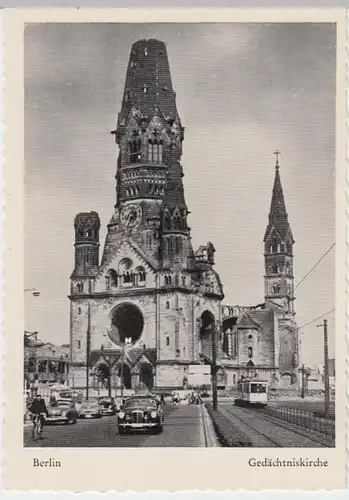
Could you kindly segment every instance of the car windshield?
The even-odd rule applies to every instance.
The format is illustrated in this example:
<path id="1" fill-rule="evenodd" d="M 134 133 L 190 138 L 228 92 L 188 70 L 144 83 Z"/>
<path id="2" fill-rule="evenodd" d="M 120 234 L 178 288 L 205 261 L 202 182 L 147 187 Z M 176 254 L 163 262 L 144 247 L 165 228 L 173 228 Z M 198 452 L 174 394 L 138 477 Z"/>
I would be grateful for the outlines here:
<path id="1" fill-rule="evenodd" d="M 58 402 L 57 405 L 57 407 L 64 408 L 69 408 L 74 406 L 70 403 L 64 402 Z"/>
<path id="2" fill-rule="evenodd" d="M 93 408 L 97 408 L 98 406 L 98 404 L 96 403 L 85 403 L 81 405 L 81 409 Z"/>
<path id="3" fill-rule="evenodd" d="M 127 409 L 133 408 L 137 408 L 141 407 L 142 408 L 150 407 L 155 408 L 157 407 L 157 402 L 151 399 L 133 399 L 125 402 L 124 408 Z"/>

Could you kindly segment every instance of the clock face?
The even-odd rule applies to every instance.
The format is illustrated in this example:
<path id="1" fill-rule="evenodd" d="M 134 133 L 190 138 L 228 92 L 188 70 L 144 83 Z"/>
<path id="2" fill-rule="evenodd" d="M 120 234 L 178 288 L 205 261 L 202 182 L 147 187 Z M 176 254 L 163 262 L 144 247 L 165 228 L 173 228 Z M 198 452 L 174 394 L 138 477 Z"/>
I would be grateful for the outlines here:
<path id="1" fill-rule="evenodd" d="M 140 206 L 141 205 L 133 204 L 129 204 L 125 206 L 124 206 L 120 215 L 121 221 L 124 226 L 129 228 L 137 226 L 140 222 L 142 215 L 142 210 Z"/>

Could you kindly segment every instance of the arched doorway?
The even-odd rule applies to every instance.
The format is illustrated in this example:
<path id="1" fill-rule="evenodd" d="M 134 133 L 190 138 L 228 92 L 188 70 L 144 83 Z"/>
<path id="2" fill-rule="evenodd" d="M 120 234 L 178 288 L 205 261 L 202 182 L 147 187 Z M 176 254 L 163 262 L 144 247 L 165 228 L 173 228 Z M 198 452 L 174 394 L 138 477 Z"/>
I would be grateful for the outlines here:
<path id="1" fill-rule="evenodd" d="M 100 362 L 96 368 L 94 369 L 93 376 L 94 374 L 93 384 L 100 388 L 100 387 L 109 388 L 110 380 L 111 373 L 110 368 L 106 362 Z"/>
<path id="2" fill-rule="evenodd" d="M 133 304 L 125 302 L 118 305 L 113 311 L 111 321 L 111 329 L 109 332 L 109 336 L 114 343 L 119 344 L 124 344 L 126 338 L 131 338 L 132 342 L 137 341 L 141 336 L 144 326 L 144 321 L 143 314 L 137 306 Z"/>
<path id="3" fill-rule="evenodd" d="M 209 358 L 213 357 L 212 356 L 212 331 L 214 327 L 215 323 L 215 317 L 210 311 L 206 310 L 201 314 L 200 340 L 201 342 L 201 353 Z"/>
<path id="4" fill-rule="evenodd" d="M 120 364 L 116 370 L 117 375 L 120 379 L 120 386 L 123 380 L 123 387 L 127 389 L 131 389 L 132 387 L 132 383 L 131 370 L 128 364 L 124 363 Z"/>
<path id="5" fill-rule="evenodd" d="M 142 363 L 140 367 L 139 376 L 140 385 L 144 383 L 144 386 L 150 390 L 153 388 L 153 368 L 151 364 L 149 363 Z"/>

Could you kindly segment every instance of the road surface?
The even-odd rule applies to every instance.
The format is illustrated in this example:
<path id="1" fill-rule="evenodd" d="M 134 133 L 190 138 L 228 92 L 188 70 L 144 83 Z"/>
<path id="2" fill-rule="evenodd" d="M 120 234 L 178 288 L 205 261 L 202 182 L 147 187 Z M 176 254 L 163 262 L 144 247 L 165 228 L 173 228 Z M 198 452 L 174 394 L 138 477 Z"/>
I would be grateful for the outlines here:
<path id="1" fill-rule="evenodd" d="M 203 411 L 200 405 L 194 406 L 183 406 L 175 408 L 170 405 L 165 405 L 164 414 L 165 419 L 163 432 L 158 435 L 151 435 L 143 433 L 118 435 L 116 416 L 105 416 L 100 419 L 80 420 L 74 425 L 48 425 L 44 427 L 42 439 L 34 442 L 31 435 L 31 427 L 26 427 L 24 431 L 24 446 L 29 447 L 203 447 L 207 446 L 204 424 Z"/>

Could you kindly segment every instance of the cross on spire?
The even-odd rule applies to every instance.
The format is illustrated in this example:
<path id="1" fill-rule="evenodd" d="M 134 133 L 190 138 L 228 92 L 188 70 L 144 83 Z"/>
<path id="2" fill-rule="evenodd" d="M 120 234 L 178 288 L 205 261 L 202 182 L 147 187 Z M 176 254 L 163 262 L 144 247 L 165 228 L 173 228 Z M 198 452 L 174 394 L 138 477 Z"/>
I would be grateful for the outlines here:
<path id="1" fill-rule="evenodd" d="M 276 151 L 272 154 L 276 155 L 276 165 L 278 168 L 279 164 L 279 155 L 281 155 L 281 150 L 280 152 L 277 148 Z"/>

